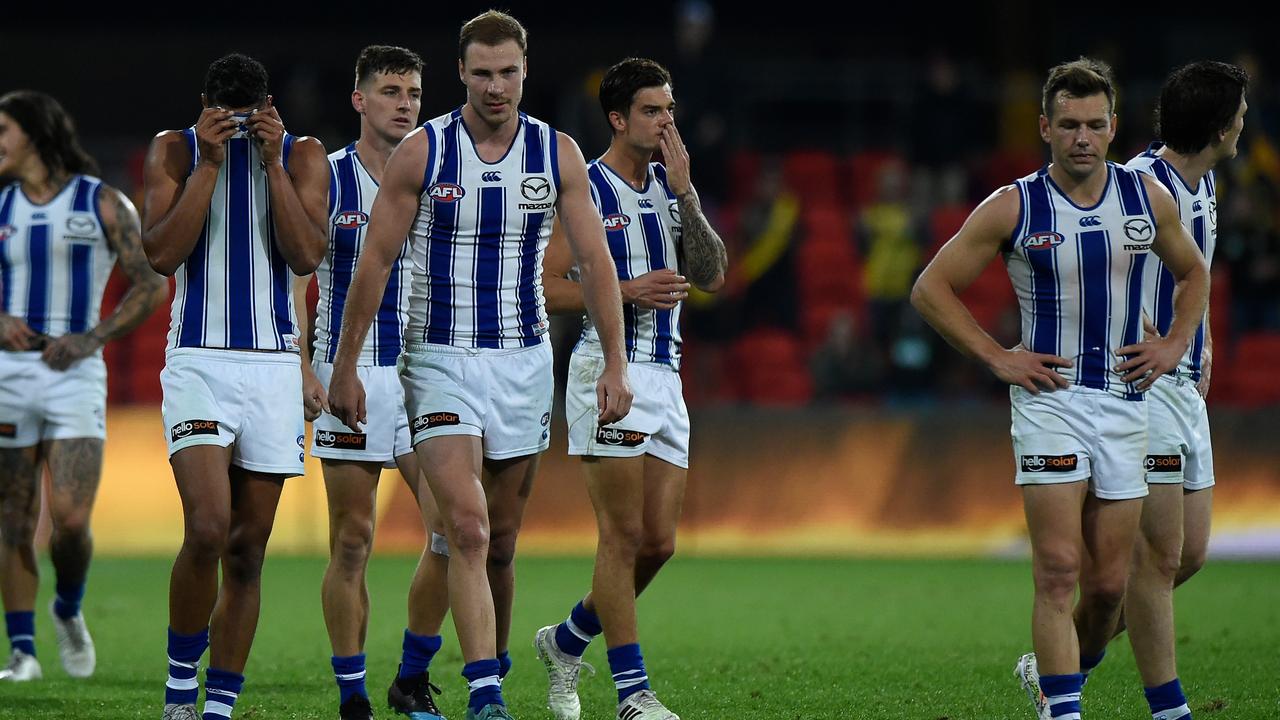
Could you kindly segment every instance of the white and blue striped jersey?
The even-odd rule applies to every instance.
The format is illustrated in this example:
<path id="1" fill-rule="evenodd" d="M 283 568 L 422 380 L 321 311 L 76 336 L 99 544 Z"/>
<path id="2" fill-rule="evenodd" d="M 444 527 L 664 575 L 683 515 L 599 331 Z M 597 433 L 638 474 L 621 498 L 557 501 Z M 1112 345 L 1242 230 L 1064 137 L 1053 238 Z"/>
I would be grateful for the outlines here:
<path id="1" fill-rule="evenodd" d="M 363 249 L 368 221 L 379 185 L 365 169 L 353 143 L 329 156 L 331 175 L 329 198 L 330 240 L 326 254 L 316 271 L 319 293 L 315 331 L 316 356 L 331 364 L 335 360 L 345 304 L 359 257 Z M 407 255 L 409 246 L 407 241 L 393 264 L 383 296 L 357 361 L 360 366 L 395 366 L 403 345 L 403 332 L 408 320 L 407 312 L 411 277 Z"/>
<path id="2" fill-rule="evenodd" d="M 593 200 L 599 210 L 606 232 L 607 243 L 621 281 L 629 280 L 654 270 L 679 268 L 682 236 L 681 218 L 676 197 L 668 185 L 665 166 L 651 162 L 644 189 L 638 191 L 598 158 L 588 165 L 588 174 Z M 645 309 L 629 304 L 623 306 L 625 343 L 628 361 L 662 363 L 679 370 L 682 343 L 679 325 L 682 302 L 672 309 Z M 596 357 L 604 357 L 597 330 L 587 316 L 577 351 Z"/>
<path id="3" fill-rule="evenodd" d="M 1048 175 L 1047 167 L 1014 183 L 1020 195 L 1020 216 L 1014 233 L 1003 249 L 1006 266 L 1021 307 L 1022 345 L 1032 351 L 1062 356 L 1073 361 L 1073 367 L 1057 369 L 1073 384 L 1103 390 L 1127 400 L 1143 399 L 1133 383 L 1124 383 L 1113 368 L 1123 360 L 1115 351 L 1142 338 L 1142 286 L 1157 225 L 1139 172 L 1107 162 L 1107 183 L 1098 204 L 1085 209 L 1074 204 Z"/>
<path id="4" fill-rule="evenodd" d="M 53 199 L 43 205 L 32 202 L 16 181 L 0 190 L 0 312 L 21 318 L 36 333 L 55 337 L 70 333 L 85 333 L 99 322 L 102 295 L 117 257 L 107 240 L 98 205 L 103 183 L 95 177 L 78 175 L 72 177 Z"/>
<path id="5" fill-rule="evenodd" d="M 220 166 L 205 224 L 192 252 L 175 273 L 176 291 L 171 308 L 171 320 L 166 349 L 190 347 L 298 352 L 295 318 L 291 290 L 292 272 L 277 246 L 267 179 L 257 142 L 247 137 L 234 137 L 226 142 L 224 163 Z M 194 127 L 182 131 L 192 157 L 192 170 L 199 159 Z M 285 134 L 283 156 L 286 169 L 295 137 Z"/>
<path id="6" fill-rule="evenodd" d="M 1216 179 L 1212 170 L 1203 177 L 1195 190 L 1189 187 L 1174 167 L 1157 154 L 1164 143 L 1154 142 L 1147 150 L 1131 160 L 1127 167 L 1151 174 L 1169 190 L 1177 203 L 1181 221 L 1206 259 L 1211 262 L 1216 245 L 1217 227 Z M 1173 319 L 1173 293 L 1176 282 L 1172 274 L 1158 258 L 1152 258 L 1147 267 L 1144 282 L 1144 310 L 1161 335 L 1167 334 Z M 1192 380 L 1198 382 L 1201 378 L 1202 363 L 1208 308 L 1198 327 L 1187 352 L 1179 363 L 1178 374 L 1188 374 Z"/>
<path id="7" fill-rule="evenodd" d="M 412 281 L 407 339 L 468 348 L 516 348 L 541 344 L 548 327 L 541 281 L 542 264 L 551 230 L 560 183 L 556 133 L 550 126 L 521 113 L 517 132 L 504 158 L 494 163 L 485 163 L 476 153 L 474 142 L 461 117 L 461 109 L 424 123 L 429 155 L 420 196 L 420 208 L 411 231 Z"/>

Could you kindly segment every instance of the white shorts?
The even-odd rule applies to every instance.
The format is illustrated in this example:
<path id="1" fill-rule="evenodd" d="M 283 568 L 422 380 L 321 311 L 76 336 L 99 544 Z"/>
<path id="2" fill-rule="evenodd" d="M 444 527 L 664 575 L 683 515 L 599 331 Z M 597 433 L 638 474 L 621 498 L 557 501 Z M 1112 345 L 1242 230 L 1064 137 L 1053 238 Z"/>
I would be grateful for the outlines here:
<path id="1" fill-rule="evenodd" d="M 1205 403 L 1191 378 L 1166 376 L 1158 379 L 1146 395 L 1149 406 L 1148 445 L 1146 459 L 1147 479 L 1149 483 L 1171 484 L 1182 483 L 1184 490 L 1199 490 L 1211 487 L 1215 484 L 1208 417 Z"/>
<path id="2" fill-rule="evenodd" d="M 105 439 L 106 369 L 102 358 L 96 355 L 84 358 L 74 363 L 64 371 L 53 370 L 42 360 L 40 351 L 9 352 L 0 350 L 0 448 L 32 447 L 42 440 L 81 438 Z"/>
<path id="3" fill-rule="evenodd" d="M 1020 485 L 1066 483 L 1089 479 L 1091 492 L 1100 499 L 1115 500 L 1144 497 L 1148 494 L 1144 465 L 1146 451 L 1148 402 L 1124 400 L 1101 390 L 1079 386 L 1034 395 L 1017 385 L 1010 388 L 1012 412 L 1012 441 L 1017 468 L 1016 483 Z"/>
<path id="4" fill-rule="evenodd" d="M 412 453 L 403 389 L 395 366 L 359 366 L 355 371 L 365 390 L 367 418 L 363 432 L 355 432 L 329 413 L 322 413 L 313 423 L 314 434 L 311 455 L 324 459 L 379 462 L 386 468 L 395 468 L 395 459 Z M 330 384 L 333 368 L 332 363 L 314 359 L 313 364 L 317 377 L 327 390 Z"/>
<path id="5" fill-rule="evenodd" d="M 163 394 L 162 412 L 170 456 L 183 449 L 197 445 L 234 446 L 231 463 L 250 471 L 294 476 L 303 474 L 304 418 L 299 355 L 290 353 L 191 348 L 168 350 L 165 366 L 160 375 Z"/>
<path id="6" fill-rule="evenodd" d="M 503 459 L 539 453 L 548 447 L 550 416 L 554 387 L 552 368 L 552 351 L 548 341 L 535 346 L 513 349 L 477 349 L 411 342 L 399 363 L 413 445 L 433 437 L 462 434 L 482 437 L 484 458 Z"/>
<path id="7" fill-rule="evenodd" d="M 634 395 L 631 411 L 620 421 L 600 428 L 597 423 L 598 413 L 596 385 L 605 364 L 603 359 L 575 353 L 571 355 L 565 398 L 566 417 L 568 422 L 569 454 L 605 457 L 630 457 L 648 454 L 682 468 L 688 469 L 689 419 L 683 396 L 680 375 L 669 366 L 656 363 L 629 363 L 628 380 Z"/>

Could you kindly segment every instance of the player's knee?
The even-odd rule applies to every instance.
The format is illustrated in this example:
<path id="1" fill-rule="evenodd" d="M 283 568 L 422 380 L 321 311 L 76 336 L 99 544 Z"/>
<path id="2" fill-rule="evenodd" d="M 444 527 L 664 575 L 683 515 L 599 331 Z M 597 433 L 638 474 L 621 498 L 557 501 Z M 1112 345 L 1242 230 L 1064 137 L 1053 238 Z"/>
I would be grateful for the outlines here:
<path id="1" fill-rule="evenodd" d="M 459 513 L 452 518 L 450 523 L 453 531 L 448 541 L 451 553 L 466 555 L 477 553 L 488 553 L 490 535 L 487 517 L 481 514 Z"/>
<path id="2" fill-rule="evenodd" d="M 340 569 L 347 572 L 358 572 L 364 569 L 368 561 L 371 551 L 373 536 L 372 522 L 349 522 L 343 524 L 336 532 L 331 552 L 331 558 Z"/>
<path id="3" fill-rule="evenodd" d="M 1175 578 L 1175 584 L 1181 584 L 1193 576 L 1203 568 L 1207 559 L 1207 548 L 1202 545 L 1194 549 L 1184 549 L 1180 559 Z"/>
<path id="4" fill-rule="evenodd" d="M 221 557 L 227 546 L 228 540 L 228 529 L 226 521 L 213 517 L 190 518 L 186 524 L 182 551 L 200 564 L 216 563 Z"/>
<path id="5" fill-rule="evenodd" d="M 675 555 L 675 536 L 669 537 L 646 537 L 639 553 L 638 560 L 643 563 L 654 566 L 662 566 Z"/>
<path id="6" fill-rule="evenodd" d="M 265 545 L 238 543 L 228 547 L 224 564 L 225 580 L 243 586 L 253 586 L 259 584 L 265 555 Z"/>
<path id="7" fill-rule="evenodd" d="M 67 539 L 87 537 L 89 533 L 90 512 L 86 509 L 76 509 L 57 513 L 51 513 L 51 531 L 57 537 Z"/>
<path id="8" fill-rule="evenodd" d="M 513 529 L 507 529 L 499 530 L 495 529 L 491 531 L 488 546 L 488 562 L 489 566 L 504 568 L 510 566 L 514 560 L 517 536 L 517 531 Z"/>
<path id="9" fill-rule="evenodd" d="M 1088 578 L 1081 588 L 1081 603 L 1087 605 L 1104 612 L 1111 612 L 1119 609 L 1124 600 L 1127 583 L 1127 573 L 1107 573 Z"/>
<path id="10" fill-rule="evenodd" d="M 1071 598 L 1074 594 L 1080 575 L 1080 561 L 1078 553 L 1070 551 L 1049 552 L 1041 551 L 1035 559 L 1033 578 L 1037 593 L 1057 598 Z"/>
<path id="11" fill-rule="evenodd" d="M 625 555 L 633 557 L 639 557 L 645 545 L 645 537 L 643 525 L 639 522 L 604 523 L 600 528 L 600 543 L 609 545 Z"/>

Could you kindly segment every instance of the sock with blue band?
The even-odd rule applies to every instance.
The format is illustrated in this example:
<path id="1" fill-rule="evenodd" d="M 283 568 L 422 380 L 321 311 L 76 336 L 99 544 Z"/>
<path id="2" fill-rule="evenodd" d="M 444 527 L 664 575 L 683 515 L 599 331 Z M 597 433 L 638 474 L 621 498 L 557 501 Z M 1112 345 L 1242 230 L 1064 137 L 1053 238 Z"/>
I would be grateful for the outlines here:
<path id="1" fill-rule="evenodd" d="M 591 640 L 602 633 L 602 627 L 598 616 L 585 608 L 584 604 L 580 601 L 572 610 L 568 618 L 556 627 L 555 634 L 555 641 L 558 648 L 563 652 L 574 657 L 582 657 Z"/>
<path id="2" fill-rule="evenodd" d="M 209 645 L 209 631 L 207 627 L 197 633 L 189 635 L 181 635 L 168 628 L 168 640 L 167 649 L 169 673 L 165 691 L 165 704 L 193 705 L 197 702 L 199 689 L 197 674 L 199 661 Z"/>

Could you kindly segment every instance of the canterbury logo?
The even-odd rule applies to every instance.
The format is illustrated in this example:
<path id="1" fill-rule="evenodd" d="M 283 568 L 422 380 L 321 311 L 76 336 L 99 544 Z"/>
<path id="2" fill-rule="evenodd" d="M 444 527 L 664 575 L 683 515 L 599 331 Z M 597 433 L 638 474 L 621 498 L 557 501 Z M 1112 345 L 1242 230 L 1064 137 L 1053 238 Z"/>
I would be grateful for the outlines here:
<path id="1" fill-rule="evenodd" d="M 1086 216 L 1080 219 L 1079 225 L 1083 227 L 1087 227 L 1102 226 L 1102 221 L 1100 216 L 1094 215 Z"/>
<path id="2" fill-rule="evenodd" d="M 491 171 L 489 172 L 484 172 L 481 177 L 483 182 L 499 182 L 502 180 L 500 172 Z"/>

